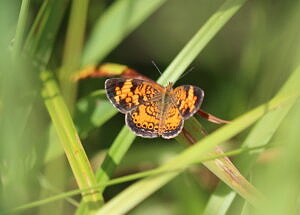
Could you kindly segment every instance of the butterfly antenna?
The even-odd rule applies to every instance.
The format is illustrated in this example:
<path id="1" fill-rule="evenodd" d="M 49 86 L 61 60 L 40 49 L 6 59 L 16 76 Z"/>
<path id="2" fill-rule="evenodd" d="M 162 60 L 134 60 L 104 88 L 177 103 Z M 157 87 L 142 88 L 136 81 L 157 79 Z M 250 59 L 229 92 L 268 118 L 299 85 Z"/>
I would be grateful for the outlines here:
<path id="1" fill-rule="evenodd" d="M 194 69 L 194 67 L 191 67 L 188 71 L 183 74 L 182 74 L 178 80 L 183 78 L 184 77 Z"/>
<path id="2" fill-rule="evenodd" d="M 160 74 L 161 76 L 162 74 L 162 73 L 154 61 L 153 60 L 151 61 L 152 63 Z"/>

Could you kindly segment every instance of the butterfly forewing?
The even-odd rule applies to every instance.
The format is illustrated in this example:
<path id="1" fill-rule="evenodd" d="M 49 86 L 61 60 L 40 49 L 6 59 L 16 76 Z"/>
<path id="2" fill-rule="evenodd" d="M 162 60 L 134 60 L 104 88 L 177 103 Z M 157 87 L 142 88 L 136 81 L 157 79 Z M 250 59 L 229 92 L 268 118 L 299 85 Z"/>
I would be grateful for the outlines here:
<path id="1" fill-rule="evenodd" d="M 176 87 L 173 91 L 173 102 L 177 107 L 183 119 L 186 119 L 190 117 L 199 110 L 200 107 L 202 103 L 204 96 L 204 92 L 201 88 L 190 85 L 181 85 L 183 86 Z"/>
<path id="2" fill-rule="evenodd" d="M 138 106 L 145 103 L 150 101 L 159 99 L 164 89 L 159 85 L 148 81 L 137 79 L 114 78 L 106 80 L 105 85 L 106 92 L 107 96 L 113 105 L 122 113 L 126 113 L 134 109 Z"/>

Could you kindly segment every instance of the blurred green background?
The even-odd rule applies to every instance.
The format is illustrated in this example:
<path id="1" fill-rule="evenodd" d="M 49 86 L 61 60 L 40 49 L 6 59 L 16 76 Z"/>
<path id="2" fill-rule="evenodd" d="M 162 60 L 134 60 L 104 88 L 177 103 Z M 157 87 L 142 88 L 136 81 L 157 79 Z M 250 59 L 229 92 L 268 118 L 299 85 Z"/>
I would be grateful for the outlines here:
<path id="1" fill-rule="evenodd" d="M 26 52 L 34 49 L 34 38 L 22 55 L 14 59 L 16 31 L 21 2 L 0 0 L 0 68 L 1 72 L 0 101 L 0 209 L 6 210 L 30 202 L 72 189 L 77 189 L 76 183 L 54 130 L 50 125 L 51 121 L 40 96 L 41 82 L 36 64 L 46 64 L 48 69 L 52 70 L 59 76 L 59 70 L 63 62 L 64 48 L 71 1 L 64 1 L 61 11 L 55 11 L 62 16 L 56 37 L 48 34 L 49 41 L 53 38 L 50 51 L 43 55 L 34 54 L 35 58 Z M 246 3 L 208 44 L 190 66 L 193 70 L 176 82 L 175 86 L 189 83 L 200 87 L 206 92 L 202 109 L 223 119 L 231 120 L 272 98 L 299 64 L 300 56 L 300 1 L 251 0 Z M 208 1 L 200 0 L 169 0 L 159 7 L 141 24 L 127 36 L 98 63 L 109 62 L 124 64 L 155 80 L 161 76 L 150 61 L 155 61 L 162 72 L 197 31 L 220 6 L 225 1 L 217 0 Z M 270 201 L 264 205 L 263 209 L 257 211 L 238 197 L 230 205 L 229 209 L 217 214 L 299 214 L 300 150 L 300 105 L 298 100 L 268 144 L 269 149 L 262 153 L 252 169 L 248 179 L 264 193 Z M 202 214 L 219 180 L 207 170 L 199 165 L 188 170 L 147 199 L 129 213 L 133 215 L 144 215 L 153 214 L 160 215 Z M 150 169 L 162 163 L 186 147 L 173 140 L 153 139 L 145 139 L 137 137 L 114 175 L 116 177 Z M 91 127 L 82 138 L 82 143 L 93 166 L 98 167 L 106 151 L 124 125 L 124 115 L 119 113 L 99 127 Z M 24 214 L 73 214 L 80 198 L 77 196 L 73 199 L 62 200 L 15 213 Z M 96 90 L 103 89 L 104 78 L 83 80 L 78 84 L 74 112 L 75 123 L 88 116 L 78 114 L 78 104 Z M 91 35 L 97 19 L 117 1 L 90 0 L 87 17 L 84 47 Z M 43 1 L 31 0 L 25 27 L 23 44 L 41 8 Z M 105 200 L 109 200 L 133 182 L 108 187 L 104 193 Z M 249 129 L 222 145 L 226 149 L 238 148 L 246 136 Z M 210 133 L 220 127 L 201 118 L 197 118 Z M 43 61 L 49 53 L 49 63 Z M 78 64 L 76 71 L 81 69 Z"/>

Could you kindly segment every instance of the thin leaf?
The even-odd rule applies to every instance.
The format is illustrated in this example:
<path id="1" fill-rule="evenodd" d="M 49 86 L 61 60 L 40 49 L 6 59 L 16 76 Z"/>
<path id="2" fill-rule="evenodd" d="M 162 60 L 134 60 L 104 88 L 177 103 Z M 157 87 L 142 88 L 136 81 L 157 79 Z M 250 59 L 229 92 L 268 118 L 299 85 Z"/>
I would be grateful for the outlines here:
<path id="1" fill-rule="evenodd" d="M 22 44 L 24 39 L 24 35 L 26 27 L 26 23 L 28 20 L 28 14 L 30 2 L 30 0 L 23 0 L 22 2 L 20 11 L 19 16 L 16 33 L 14 46 L 13 53 L 13 58 L 16 58 L 19 53 L 21 49 Z"/>
<path id="2" fill-rule="evenodd" d="M 79 187 L 80 188 L 85 188 L 96 185 L 96 180 L 87 157 L 82 146 L 71 117 L 66 106 L 57 86 L 56 82 L 53 77 L 51 72 L 45 71 L 41 73 L 41 78 L 44 85 L 42 93 L 46 106 L 50 115 L 66 154 L 70 164 Z M 102 201 L 102 197 L 98 192 L 92 191 L 89 195 L 83 194 L 84 201 L 88 203 L 89 208 L 97 208 Z"/>
<path id="3" fill-rule="evenodd" d="M 249 183 L 227 157 L 222 157 L 217 159 L 204 162 L 203 163 L 204 167 L 205 166 L 220 179 L 226 184 L 234 190 L 246 196 L 254 194 L 255 195 L 259 195 L 258 192 L 253 185 Z M 192 118 L 192 119 L 187 121 L 185 128 L 190 129 L 192 138 L 196 138 L 197 139 L 193 142 L 201 140 L 199 133 L 199 128 L 201 128 L 200 124 L 197 120 Z M 218 147 L 216 147 L 213 152 L 209 153 L 210 156 L 219 156 L 225 153 Z M 188 140 L 184 140 L 180 139 L 185 142 Z"/>
<path id="4" fill-rule="evenodd" d="M 45 67 L 48 63 L 51 55 L 56 36 L 67 8 L 68 0 L 47 0 L 43 2 L 43 3 L 34 22 L 26 39 L 23 52 L 26 56 L 28 55 L 34 58 L 34 63 L 39 66 Z"/>
<path id="5" fill-rule="evenodd" d="M 296 99 L 293 100 L 283 108 L 275 110 L 272 112 L 268 113 L 261 119 L 259 121 L 251 131 L 244 142 L 242 146 L 245 147 L 251 147 L 264 146 L 268 144 L 270 140 L 289 111 L 296 101 Z M 236 195 L 234 191 L 227 188 L 225 184 L 221 183 L 214 192 L 211 196 L 206 207 L 204 214 L 207 215 L 213 214 L 224 215 L 229 208 Z M 253 166 L 258 156 L 263 150 L 257 150 L 246 155 L 238 156 L 235 160 L 236 165 L 243 175 L 247 175 Z M 283 95 L 289 92 L 295 92 L 299 84 L 300 76 L 300 68 L 296 69 L 287 82 L 277 95 L 278 96 Z"/>
<path id="6" fill-rule="evenodd" d="M 239 9 L 245 2 L 247 0 L 226 0 L 221 6 L 209 19 L 203 26 L 196 34 L 185 46 L 168 67 L 159 79 L 158 83 L 165 85 L 169 82 L 174 82 L 180 77 L 182 73 L 190 64 L 195 58 L 220 30 L 227 22 Z"/>
<path id="7" fill-rule="evenodd" d="M 72 3 L 67 32 L 65 45 L 64 49 L 63 58 L 62 68 L 59 73 L 60 82 L 62 90 L 63 95 L 69 108 L 70 108 L 72 112 L 76 95 L 76 90 L 77 86 L 76 83 L 71 80 L 72 75 L 78 68 L 80 64 L 80 60 L 84 39 L 86 20 L 88 10 L 88 6 L 89 0 L 73 0 Z"/>

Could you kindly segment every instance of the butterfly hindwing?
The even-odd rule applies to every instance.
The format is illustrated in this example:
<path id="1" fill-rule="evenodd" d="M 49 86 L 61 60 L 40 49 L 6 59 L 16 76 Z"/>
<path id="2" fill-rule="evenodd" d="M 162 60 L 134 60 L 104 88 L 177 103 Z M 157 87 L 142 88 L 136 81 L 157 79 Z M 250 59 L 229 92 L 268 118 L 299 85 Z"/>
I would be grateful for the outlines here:
<path id="1" fill-rule="evenodd" d="M 159 100 L 155 101 L 147 102 L 138 106 L 137 108 L 126 114 L 126 120 L 125 118 L 126 123 L 129 127 L 136 135 L 148 138 L 152 138 L 157 137 L 159 136 L 160 118 L 161 117 L 160 112 L 161 114 L 160 105 L 161 102 L 162 101 Z"/>
<path id="2" fill-rule="evenodd" d="M 176 104 L 171 103 L 170 105 L 169 103 L 164 114 L 163 120 L 160 130 L 161 128 L 161 134 L 163 138 L 168 139 L 176 137 L 182 130 L 184 122 L 179 110 L 175 105 Z"/>
<path id="3" fill-rule="evenodd" d="M 138 106 L 144 103 L 155 99 L 159 99 L 161 92 L 164 89 L 159 85 L 148 81 L 137 79 L 112 78 L 105 81 L 105 85 L 106 93 L 108 98 L 111 102 L 119 111 L 123 113 L 127 113 Z"/>
<path id="4" fill-rule="evenodd" d="M 190 85 L 181 85 L 183 86 L 176 87 L 173 92 L 173 103 L 175 103 L 183 119 L 186 119 L 190 117 L 196 112 L 198 111 L 202 103 L 204 96 L 204 92 L 201 88 Z"/>

